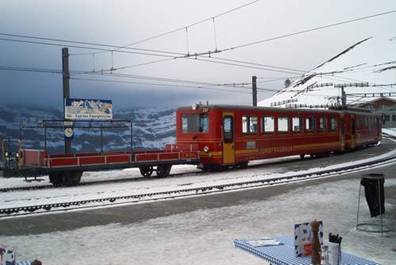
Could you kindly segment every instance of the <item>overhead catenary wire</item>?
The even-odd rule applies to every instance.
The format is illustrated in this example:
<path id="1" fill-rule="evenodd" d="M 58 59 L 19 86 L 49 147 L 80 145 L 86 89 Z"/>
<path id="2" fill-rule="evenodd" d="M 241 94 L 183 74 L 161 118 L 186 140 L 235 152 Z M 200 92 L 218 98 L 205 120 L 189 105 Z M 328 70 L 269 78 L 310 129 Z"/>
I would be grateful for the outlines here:
<path id="1" fill-rule="evenodd" d="M 99 50 L 109 52 L 126 52 L 120 49 L 129 49 L 144 52 L 160 53 L 164 53 L 176 55 L 184 55 L 181 53 L 170 51 L 159 50 L 128 47 L 134 45 L 134 43 L 127 45 L 121 46 L 105 44 L 90 42 L 86 42 L 71 40 L 35 36 L 18 34 L 12 34 L 8 33 L 0 32 L 0 35 L 5 36 L 12 37 L 25 38 L 58 42 L 80 44 L 81 46 L 76 45 L 70 46 L 69 47 L 75 48 Z M 376 17 L 381 16 L 392 14 L 396 12 L 396 10 L 392 10 L 384 12 L 357 18 L 338 22 L 325 25 L 304 30 L 298 31 L 269 38 L 247 43 L 242 44 L 234 46 L 219 50 L 219 52 L 222 51 L 222 52 L 250 46 L 262 43 L 290 37 L 302 34 L 327 28 L 369 19 Z M 211 16 L 210 18 L 191 24 L 187 26 L 188 27 L 201 23 L 208 20 L 213 19 Z M 61 44 L 52 44 L 40 42 L 35 42 L 33 43 L 50 45 L 61 46 Z M 81 45 L 102 46 L 102 48 L 88 47 L 83 47 Z M 257 0 L 242 6 L 243 7 L 255 3 L 261 0 Z M 2 38 L 1 40 L 18 41 L 18 40 Z M 178 28 L 178 30 L 185 29 L 187 27 Z M 19 40 L 20 42 L 26 42 L 28 41 Z M 226 14 L 230 12 L 225 12 L 221 14 Z M 115 50 L 114 48 L 119 48 L 119 50 Z M 238 10 L 236 8 L 232 10 Z M 206 54 L 209 52 L 203 52 Z M 199 55 L 200 53 L 194 53 Z M 218 17 L 218 15 L 213 17 Z"/>
<path id="2" fill-rule="evenodd" d="M 215 51 L 219 50 L 217 48 L 217 35 L 216 28 L 215 17 L 212 18 L 213 26 L 214 41 Z"/>
<path id="3" fill-rule="evenodd" d="M 244 68 L 254 69 L 273 72 L 283 73 L 295 75 L 298 74 L 302 75 L 304 72 L 301 70 L 295 70 L 290 68 L 285 68 L 276 66 L 272 66 L 263 64 L 246 62 L 247 61 L 242 61 L 230 59 L 213 57 L 201 57 L 193 58 L 189 57 L 185 59 L 187 59 L 204 62 L 233 66 Z M 165 62 L 180 59 L 180 57 L 174 57 L 170 58 L 150 61 L 142 63 L 135 64 L 109 68 L 107 69 L 99 69 L 95 71 L 88 71 L 91 72 L 113 72 L 118 70 L 127 69 L 147 65 L 156 64 L 154 63 Z M 289 69 L 291 70 L 285 70 Z"/>
<path id="4" fill-rule="evenodd" d="M 362 17 L 357 18 L 334 23 L 318 27 L 308 29 L 287 34 L 285 34 L 265 39 L 253 42 L 247 43 L 218 50 L 210 52 L 206 52 L 183 55 L 178 54 L 180 58 L 184 57 L 197 56 L 207 55 L 211 53 L 217 53 L 246 47 L 262 43 L 290 37 L 297 35 L 332 27 L 364 20 L 369 19 L 380 16 L 388 15 L 396 12 L 396 10 L 389 11 Z M 157 50 L 141 49 L 137 49 L 141 52 L 133 51 L 129 51 L 117 50 L 117 52 L 138 54 L 145 55 L 159 56 L 164 57 L 171 57 L 170 55 L 172 52 L 174 56 L 175 52 L 163 51 Z M 4 33 L 0 33 L 0 35 L 12 36 L 16 37 L 27 38 L 31 38 L 44 40 L 63 41 L 79 44 L 90 45 L 94 45 L 94 43 L 83 42 L 77 41 L 70 41 L 66 40 L 33 36 L 12 34 Z M 69 47 L 85 49 L 93 49 L 110 52 L 115 50 L 110 48 L 111 46 L 114 47 L 130 49 L 135 49 L 127 46 L 118 46 L 103 44 L 98 44 L 103 46 L 110 47 L 108 48 L 103 48 L 87 47 L 79 45 L 69 45 Z M 29 41 L 32 43 L 49 45 L 60 46 L 64 46 L 61 44 L 48 43 L 40 42 L 35 42 Z M 0 38 L 0 40 L 16 41 L 21 42 L 29 42 L 25 40 L 15 40 L 3 38 Z M 151 51 L 151 53 L 145 53 L 142 51 Z M 167 53 L 168 55 L 163 54 Z M 253 3 L 258 1 L 254 1 Z M 213 17 L 209 18 L 212 19 Z"/>
<path id="5" fill-rule="evenodd" d="M 71 80 L 86 81 L 98 82 L 113 83 L 122 83 L 126 84 L 145 85 L 151 86 L 168 87 L 177 87 L 188 88 L 205 89 L 209 90 L 220 91 L 229 93 L 233 93 L 250 94 L 250 92 L 248 91 L 236 90 L 224 89 L 216 87 L 204 86 L 198 86 L 174 84 L 163 84 L 157 83 L 139 82 L 123 80 L 110 80 L 104 79 L 84 78 L 78 78 L 72 77 Z"/>
<path id="6" fill-rule="evenodd" d="M 181 31 L 186 29 L 203 23 L 214 19 L 244 8 L 254 4 L 262 0 L 255 0 L 250 2 L 249 2 L 236 7 L 217 14 L 213 16 L 194 22 L 185 26 L 180 27 L 167 31 L 148 37 L 128 44 L 126 45 L 116 47 L 116 50 L 125 48 L 139 44 L 152 40 L 171 34 L 176 32 Z"/>
<path id="7" fill-rule="evenodd" d="M 203 54 L 199 54 L 187 55 L 183 54 L 179 56 L 176 56 L 164 54 L 160 54 L 158 50 L 152 50 L 159 53 L 140 52 L 134 51 L 117 51 L 122 53 L 152 56 L 162 57 L 168 58 L 166 59 L 155 60 L 139 64 L 122 66 L 118 67 L 114 67 L 112 62 L 112 66 L 108 69 L 96 69 L 93 71 L 99 72 L 110 71 L 114 71 L 122 69 L 133 68 L 139 66 L 147 65 L 184 58 L 187 59 L 199 59 L 200 55 L 204 58 L 209 58 L 209 59 L 202 59 L 202 61 L 207 61 L 208 63 L 210 59 L 214 59 L 216 60 L 211 63 L 226 64 L 218 61 L 219 60 L 237 61 L 231 59 L 211 57 L 202 56 L 211 52 L 206 52 Z M 54 43 L 39 41 L 35 41 L 14 39 L 4 38 L 0 38 L 0 40 L 24 43 L 44 45 L 62 47 L 67 46 L 62 43 Z M 249 68 L 265 70 L 279 72 L 284 72 L 284 71 L 275 70 L 277 69 L 288 69 L 283 67 L 266 65 L 267 69 L 263 68 L 253 67 L 249 67 L 245 65 L 231 64 L 227 64 L 229 65 L 240 66 L 245 68 Z M 76 45 L 67 45 L 68 47 L 82 49 L 88 49 L 105 50 L 110 52 L 113 50 L 106 48 L 102 48 L 86 46 Z M 244 61 L 243 64 L 261 65 L 256 63 L 251 63 Z M 191 56 L 196 56 L 196 58 L 191 58 Z M 272 66 L 274 69 L 270 69 Z M 92 57 L 94 55 L 91 53 Z"/>
<path id="8" fill-rule="evenodd" d="M 263 43 L 294 36 L 307 33 L 324 29 L 341 25 L 369 19 L 376 17 L 387 15 L 391 14 L 396 12 L 396 10 L 389 11 L 383 12 L 361 17 L 342 21 L 321 26 L 308 29 L 281 35 L 261 40 L 247 43 L 234 46 L 222 49 L 217 49 L 217 46 L 214 51 L 204 52 L 192 54 L 190 54 L 188 47 L 188 53 L 184 57 L 208 55 L 209 56 L 214 53 L 218 53 L 247 47 Z M 134 43 L 124 46 L 127 47 L 133 45 Z M 183 27 L 178 30 L 184 29 Z M 209 20 L 208 18 L 204 21 Z M 185 29 L 187 30 L 187 26 Z M 188 38 L 187 41 L 188 43 Z"/>
<path id="9" fill-rule="evenodd" d="M 241 88 L 247 89 L 245 86 L 232 85 L 234 84 L 239 84 L 234 82 L 228 83 L 216 83 L 187 80 L 171 78 L 160 77 L 152 76 L 136 75 L 116 73 L 109 74 L 105 73 L 88 73 L 90 75 L 101 76 L 126 78 L 148 80 L 163 82 L 185 84 L 192 84 L 204 86 L 218 87 Z M 0 66 L 0 70 L 7 71 L 15 71 L 30 72 L 43 73 L 58 74 L 62 74 L 62 70 L 58 69 L 41 68 L 31 67 L 6 66 Z M 86 72 L 81 70 L 77 71 L 70 71 L 72 78 L 77 79 L 72 75 L 79 74 L 88 74 Z M 258 88 L 263 91 L 270 91 L 274 92 L 278 90 L 275 90 L 264 88 Z"/>
<path id="10" fill-rule="evenodd" d="M 98 47 L 92 46 L 88 46 L 84 44 L 80 45 L 74 44 L 70 44 L 71 42 L 70 41 L 66 41 L 61 43 L 56 43 L 52 42 L 25 40 L 18 39 L 4 38 L 0 38 L 0 41 L 6 41 L 23 43 L 34 44 L 52 46 L 63 47 L 67 46 L 68 48 L 85 49 L 92 50 L 96 50 L 112 52 L 113 50 L 110 48 Z M 152 56 L 162 57 L 173 58 L 174 56 L 175 55 L 166 54 L 166 52 L 152 50 L 152 52 L 139 51 L 125 50 L 119 50 L 118 53 L 143 55 Z M 92 52 L 88 54 L 92 55 Z M 1 33 L 0 33 L 1 36 L 3 34 Z M 31 37 L 27 37 L 25 38 L 29 38 Z M 101 45 L 96 45 L 99 46 Z"/>
<path id="11" fill-rule="evenodd" d="M 365 20 L 370 19 L 376 17 L 388 15 L 395 13 L 396 13 L 396 10 L 392 10 L 384 12 L 383 12 L 357 18 L 342 21 L 329 24 L 317 27 L 307 29 L 277 36 L 246 43 L 229 47 L 227 48 L 222 49 L 222 52 L 248 47 L 259 44 L 276 40 L 287 38 L 294 36 L 303 34 L 328 28 L 342 25 Z"/>
<path id="12" fill-rule="evenodd" d="M 306 33 L 311 31 L 318 30 L 329 27 L 337 26 L 343 24 L 350 23 L 383 15 L 387 15 L 396 12 L 396 9 L 391 11 L 385 12 L 355 19 L 344 21 L 323 26 L 297 32 L 267 39 L 249 43 L 242 45 L 231 47 L 231 49 L 234 49 L 246 47 L 260 43 L 272 40 L 289 37 L 294 35 Z M 145 55 L 166 57 L 166 60 L 173 60 L 175 56 L 172 56 L 169 51 L 168 55 L 164 54 L 166 51 L 153 50 L 154 52 L 145 53 L 145 52 L 128 51 L 120 50 L 119 52 L 139 54 Z M 90 47 L 86 45 L 70 45 L 69 47 L 79 48 L 84 49 L 92 49 L 108 51 L 112 51 L 115 49 L 101 47 Z M 57 43 L 52 43 L 40 41 L 34 41 L 18 40 L 12 39 L 11 41 L 24 42 L 28 42 L 36 44 L 41 44 L 57 46 L 64 46 L 63 44 Z M 196 56 L 196 57 L 210 54 L 211 53 L 206 52 L 204 53 L 197 53 L 190 56 Z M 230 48 L 220 50 L 223 51 L 230 50 Z M 28 68 L 24 70 L 29 71 Z M 156 60 L 159 61 L 165 61 L 163 60 Z"/>

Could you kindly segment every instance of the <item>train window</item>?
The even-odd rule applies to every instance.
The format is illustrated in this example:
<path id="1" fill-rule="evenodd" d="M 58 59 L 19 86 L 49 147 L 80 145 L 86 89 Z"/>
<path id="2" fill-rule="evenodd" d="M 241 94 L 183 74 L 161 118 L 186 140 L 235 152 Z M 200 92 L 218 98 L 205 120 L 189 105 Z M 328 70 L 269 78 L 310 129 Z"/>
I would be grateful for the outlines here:
<path id="1" fill-rule="evenodd" d="M 208 121 L 208 115 L 206 114 L 183 114 L 182 117 L 182 129 L 183 133 L 204 132 L 208 132 L 208 126 L 209 122 Z"/>
<path id="2" fill-rule="evenodd" d="M 392 115 L 392 121 L 396 121 L 396 115 Z"/>
<path id="3" fill-rule="evenodd" d="M 242 133 L 248 133 L 248 118 L 250 117 L 244 116 L 242 118 Z"/>
<path id="4" fill-rule="evenodd" d="M 248 116 L 243 116 L 242 119 L 242 133 L 250 133 L 254 134 L 257 133 L 257 117 L 253 116 L 252 117 Z"/>
<path id="5" fill-rule="evenodd" d="M 293 117 L 292 120 L 292 131 L 295 132 L 300 132 L 302 127 L 302 119 L 299 117 Z"/>
<path id="6" fill-rule="evenodd" d="M 202 132 L 208 132 L 209 123 L 208 122 L 208 115 L 206 114 L 200 114 L 199 124 L 200 122 L 199 131 Z"/>
<path id="7" fill-rule="evenodd" d="M 224 142 L 233 142 L 233 120 L 232 116 L 225 116 L 223 119 L 223 130 Z"/>
<path id="8" fill-rule="evenodd" d="M 320 117 L 319 120 L 319 129 L 322 130 L 326 130 L 327 125 L 326 127 L 327 120 L 326 117 Z"/>
<path id="9" fill-rule="evenodd" d="M 315 125 L 314 118 L 312 117 L 307 117 L 305 120 L 305 130 L 310 131 L 314 131 L 315 127 Z"/>
<path id="10" fill-rule="evenodd" d="M 263 117 L 263 129 L 262 131 L 267 133 L 274 132 L 274 117 L 269 116 L 267 117 Z"/>
<path id="11" fill-rule="evenodd" d="M 336 118 L 335 117 L 331 117 L 330 120 L 330 129 L 331 131 L 335 131 L 336 129 Z"/>
<path id="12" fill-rule="evenodd" d="M 249 122 L 250 133 L 257 133 L 257 117 L 250 117 L 250 124 Z"/>
<path id="13" fill-rule="evenodd" d="M 384 120 L 386 121 L 390 121 L 390 115 L 384 115 Z"/>
<path id="14" fill-rule="evenodd" d="M 288 132 L 288 117 L 279 117 L 278 120 L 278 132 Z"/>
<path id="15" fill-rule="evenodd" d="M 183 133 L 187 132 L 188 130 L 188 119 L 186 115 L 184 113 L 182 116 L 182 129 Z"/>

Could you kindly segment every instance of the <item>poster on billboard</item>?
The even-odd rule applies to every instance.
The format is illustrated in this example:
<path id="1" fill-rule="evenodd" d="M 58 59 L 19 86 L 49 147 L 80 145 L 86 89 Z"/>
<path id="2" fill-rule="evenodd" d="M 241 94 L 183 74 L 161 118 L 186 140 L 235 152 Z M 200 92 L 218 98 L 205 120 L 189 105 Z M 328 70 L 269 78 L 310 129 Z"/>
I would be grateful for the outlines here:
<path id="1" fill-rule="evenodd" d="M 71 98 L 66 100 L 65 105 L 65 119 L 72 120 L 112 120 L 112 100 L 86 99 L 79 99 Z"/>

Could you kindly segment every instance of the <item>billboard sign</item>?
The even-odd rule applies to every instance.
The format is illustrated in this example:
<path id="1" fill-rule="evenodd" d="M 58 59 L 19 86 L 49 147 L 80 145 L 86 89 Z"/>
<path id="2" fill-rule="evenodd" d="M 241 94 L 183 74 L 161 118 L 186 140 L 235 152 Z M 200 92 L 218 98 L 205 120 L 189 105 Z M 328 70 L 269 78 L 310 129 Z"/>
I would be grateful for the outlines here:
<path id="1" fill-rule="evenodd" d="M 112 120 L 112 100 L 86 99 L 75 99 L 69 98 L 71 99 L 66 99 L 65 106 L 65 119 L 74 120 Z"/>

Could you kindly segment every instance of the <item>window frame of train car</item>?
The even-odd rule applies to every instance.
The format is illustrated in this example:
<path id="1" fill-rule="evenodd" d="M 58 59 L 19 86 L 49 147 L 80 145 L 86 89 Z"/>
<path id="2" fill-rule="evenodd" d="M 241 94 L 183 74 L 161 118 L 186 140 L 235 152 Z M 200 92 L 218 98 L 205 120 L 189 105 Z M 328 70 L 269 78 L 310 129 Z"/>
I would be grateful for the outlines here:
<path id="1" fill-rule="evenodd" d="M 222 152 L 223 156 L 223 164 L 228 165 L 235 164 L 235 116 L 233 112 L 223 112 L 222 115 L 222 134 L 223 148 Z M 225 126 L 225 122 L 229 117 L 231 120 L 231 125 L 230 127 L 231 131 L 231 136 L 230 138 L 226 138 Z"/>

